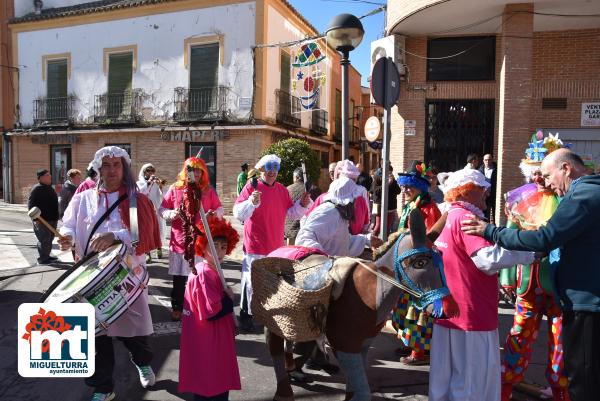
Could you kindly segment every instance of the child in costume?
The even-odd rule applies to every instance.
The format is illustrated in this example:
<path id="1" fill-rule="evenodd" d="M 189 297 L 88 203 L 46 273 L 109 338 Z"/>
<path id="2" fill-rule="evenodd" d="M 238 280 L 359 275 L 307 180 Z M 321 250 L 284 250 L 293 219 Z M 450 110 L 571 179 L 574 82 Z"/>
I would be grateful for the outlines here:
<path id="1" fill-rule="evenodd" d="M 562 312 L 554 295 L 549 257 L 544 258 L 531 264 L 522 264 L 500 272 L 501 285 L 510 292 L 516 292 L 517 296 L 514 323 L 506 340 L 502 364 L 502 401 L 509 401 L 514 385 L 522 381 L 532 354 L 532 346 L 535 341 L 543 315 L 547 316 L 548 328 L 548 360 L 546 376 L 552 390 L 553 401 L 569 400 L 567 388 L 568 380 L 564 370 L 562 339 Z M 506 194 L 506 209 L 509 220 L 506 227 L 527 230 L 536 230 L 547 222 L 557 208 L 559 202 L 558 197 L 544 186 L 544 180 L 541 173 L 541 163 L 545 156 L 563 146 L 559 138 L 551 135 L 545 139 L 540 131 L 533 136 L 520 167 L 522 172 L 529 184 L 515 189 Z"/>
<path id="2" fill-rule="evenodd" d="M 428 363 L 429 359 L 427 355 L 429 351 L 433 325 L 433 319 L 425 313 L 416 314 L 413 304 L 412 296 L 407 293 L 403 293 L 392 313 L 392 325 L 398 332 L 398 336 L 406 347 L 411 348 L 411 354 L 400 358 L 401 362 L 410 365 L 414 365 Z M 423 216 L 428 232 L 441 216 L 440 212 L 435 202 L 432 201 L 429 192 L 430 183 L 429 179 L 430 171 L 425 164 L 414 160 L 409 172 L 399 174 L 397 181 L 405 196 L 405 205 L 402 210 L 399 228 L 401 230 L 408 229 L 408 217 L 411 211 L 416 208 L 420 210 Z"/>
<path id="3" fill-rule="evenodd" d="M 195 265 L 195 271 L 189 274 L 185 293 L 180 346 L 179 381 L 179 392 L 193 392 L 195 401 L 228 401 L 229 390 L 241 390 L 240 378 L 235 349 L 235 340 L 236 330 L 233 313 L 233 293 L 229 287 L 223 287 L 202 227 L 195 244 L 196 253 L 205 259 Z M 219 261 L 232 252 L 240 237 L 233 227 L 225 219 L 211 218 L 208 221 Z"/>

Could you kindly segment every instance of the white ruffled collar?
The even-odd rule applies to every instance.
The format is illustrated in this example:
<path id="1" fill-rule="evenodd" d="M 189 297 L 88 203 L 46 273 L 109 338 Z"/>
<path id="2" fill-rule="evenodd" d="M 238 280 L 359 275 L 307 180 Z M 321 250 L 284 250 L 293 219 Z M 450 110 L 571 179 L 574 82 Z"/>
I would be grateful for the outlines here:
<path id="1" fill-rule="evenodd" d="M 485 216 L 482 210 L 470 203 L 465 201 L 455 201 L 451 203 L 451 206 L 456 205 L 467 210 L 468 210 L 478 217 L 484 219 L 485 219 Z"/>

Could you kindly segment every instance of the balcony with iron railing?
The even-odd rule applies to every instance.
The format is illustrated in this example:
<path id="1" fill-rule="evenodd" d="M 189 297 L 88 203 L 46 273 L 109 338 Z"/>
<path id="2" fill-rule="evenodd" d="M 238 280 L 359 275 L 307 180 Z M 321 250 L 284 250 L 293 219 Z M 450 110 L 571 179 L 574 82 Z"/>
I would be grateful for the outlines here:
<path id="1" fill-rule="evenodd" d="M 227 102 L 230 91 L 230 87 L 220 86 L 215 87 L 197 88 L 188 89 L 181 87 L 174 88 L 174 99 L 175 111 L 173 115 L 174 120 L 180 122 L 209 121 L 222 121 L 226 119 L 227 115 Z"/>
<path id="2" fill-rule="evenodd" d="M 143 94 L 141 88 L 119 93 L 107 93 L 95 96 L 94 107 L 94 122 L 104 124 L 129 124 L 141 122 L 142 117 L 142 112 Z"/>
<path id="3" fill-rule="evenodd" d="M 33 117 L 35 127 L 48 126 L 67 126 L 72 124 L 74 120 L 74 114 L 75 96 L 71 95 L 66 97 L 52 98 L 43 97 L 33 100 Z"/>
<path id="4" fill-rule="evenodd" d="M 312 110 L 310 129 L 314 134 L 321 135 L 326 135 L 327 133 L 328 112 L 324 110 Z"/>
<path id="5" fill-rule="evenodd" d="M 293 127 L 299 127 L 301 124 L 300 114 L 301 108 L 300 99 L 283 90 L 277 89 L 275 93 L 276 99 L 276 122 L 285 125 Z"/>
<path id="6" fill-rule="evenodd" d="M 349 141 L 351 145 L 355 145 L 360 143 L 360 130 L 358 126 L 350 126 L 350 136 Z"/>
<path id="7" fill-rule="evenodd" d="M 337 142 L 341 142 L 342 140 L 342 122 L 341 118 L 336 118 L 334 121 L 335 128 L 334 135 L 334 140 Z"/>
<path id="8" fill-rule="evenodd" d="M 348 133 L 349 137 L 348 139 L 350 145 L 356 145 L 360 143 L 360 130 L 358 126 L 354 126 L 348 125 L 349 132 Z M 342 128 L 341 119 L 335 119 L 335 125 L 334 140 L 339 143 L 343 142 L 342 141 Z"/>

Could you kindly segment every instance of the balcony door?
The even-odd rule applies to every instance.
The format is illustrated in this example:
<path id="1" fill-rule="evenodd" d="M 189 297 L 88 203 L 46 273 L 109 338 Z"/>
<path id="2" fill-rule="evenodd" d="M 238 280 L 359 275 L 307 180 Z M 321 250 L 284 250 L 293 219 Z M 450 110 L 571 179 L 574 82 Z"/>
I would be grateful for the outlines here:
<path id="1" fill-rule="evenodd" d="M 106 108 L 107 112 L 107 117 L 111 119 L 118 119 L 121 117 L 130 118 L 132 111 L 132 84 L 133 62 L 133 53 L 118 53 L 109 55 L 108 88 Z"/>
<path id="2" fill-rule="evenodd" d="M 45 106 L 46 120 L 50 121 L 57 120 L 67 119 L 68 115 L 67 110 L 67 61 L 65 58 L 60 60 L 52 60 L 47 62 L 47 93 Z"/>
<path id="3" fill-rule="evenodd" d="M 225 93 L 220 93 L 218 83 L 219 43 L 209 43 L 211 44 L 195 45 L 190 48 L 190 79 L 188 99 L 188 111 L 193 119 L 202 119 L 213 116 L 218 119 L 222 103 L 220 99 Z"/>

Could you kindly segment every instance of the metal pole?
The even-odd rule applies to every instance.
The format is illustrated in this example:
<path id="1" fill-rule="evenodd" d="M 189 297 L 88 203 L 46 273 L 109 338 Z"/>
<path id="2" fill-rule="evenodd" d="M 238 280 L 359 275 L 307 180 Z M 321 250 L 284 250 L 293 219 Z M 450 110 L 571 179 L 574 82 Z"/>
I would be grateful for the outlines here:
<path id="1" fill-rule="evenodd" d="M 381 217 L 380 237 L 383 241 L 387 241 L 388 208 L 389 206 L 388 200 L 389 188 L 388 182 L 389 170 L 389 159 L 390 135 L 389 131 L 390 125 L 390 106 L 385 106 L 384 111 L 383 138 L 382 166 Z M 386 89 L 388 85 L 383 85 L 384 90 L 383 94 L 384 104 L 388 104 L 389 93 Z M 389 75 L 387 64 L 384 64 L 384 82 L 388 83 Z"/>
<path id="2" fill-rule="evenodd" d="M 349 50 L 342 50 L 342 57 L 341 61 L 342 73 L 342 111 L 341 115 L 342 133 L 342 160 L 345 160 L 349 158 L 349 134 L 348 130 L 349 126 L 349 91 L 348 68 L 350 63 L 349 58 Z"/>

